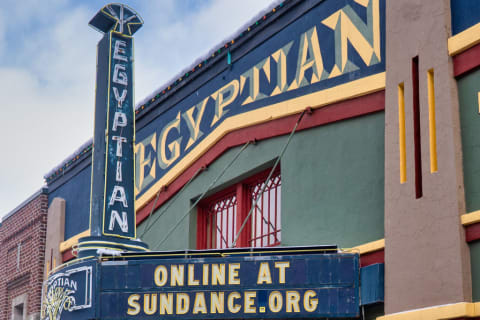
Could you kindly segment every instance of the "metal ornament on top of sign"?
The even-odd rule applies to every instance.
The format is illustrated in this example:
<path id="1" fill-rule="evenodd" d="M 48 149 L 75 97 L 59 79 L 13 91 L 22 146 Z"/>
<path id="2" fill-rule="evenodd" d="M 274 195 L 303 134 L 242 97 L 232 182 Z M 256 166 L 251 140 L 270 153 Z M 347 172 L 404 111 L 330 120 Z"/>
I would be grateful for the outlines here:
<path id="1" fill-rule="evenodd" d="M 125 35 L 132 36 L 136 31 L 142 27 L 143 21 L 139 15 L 132 9 L 123 4 L 107 4 L 90 20 L 89 25 L 100 32 L 105 33 L 111 30 Z"/>
<path id="2" fill-rule="evenodd" d="M 135 201 L 134 196 L 134 167 L 135 115 L 133 93 L 133 34 L 143 25 L 143 21 L 137 13 L 123 4 L 109 4 L 102 8 L 91 20 L 89 25 L 104 34 L 97 47 L 97 70 L 95 112 L 95 125 L 92 167 L 92 177 L 90 219 L 91 236 L 80 239 L 78 247 L 79 255 L 84 256 L 100 249 L 119 251 L 131 250 L 142 251 L 146 250 L 146 245 L 137 241 L 132 242 L 136 237 Z"/>

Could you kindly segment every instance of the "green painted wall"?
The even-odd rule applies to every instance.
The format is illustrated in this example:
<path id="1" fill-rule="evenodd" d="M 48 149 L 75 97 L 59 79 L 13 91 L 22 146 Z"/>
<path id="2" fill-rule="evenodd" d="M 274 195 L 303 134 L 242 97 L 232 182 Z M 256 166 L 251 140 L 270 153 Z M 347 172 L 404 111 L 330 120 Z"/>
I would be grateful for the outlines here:
<path id="1" fill-rule="evenodd" d="M 478 93 L 480 90 L 480 69 L 463 77 L 457 81 L 459 98 L 462 142 L 465 193 L 466 207 L 466 212 L 471 212 L 480 209 L 480 169 L 479 165 L 480 161 L 480 118 L 478 100 Z"/>
<path id="2" fill-rule="evenodd" d="M 282 224 L 282 244 L 288 245 L 336 244 L 342 247 L 349 247 L 384 238 L 384 113 L 379 113 L 372 115 L 348 120 L 324 126 L 297 134 L 282 162 L 282 203 L 283 207 Z"/>
<path id="3" fill-rule="evenodd" d="M 295 134 L 281 162 L 282 186 L 282 246 L 305 245 L 336 244 L 342 247 L 348 247 L 383 238 L 384 234 L 384 113 L 377 113 L 370 115 L 344 121 L 299 132 Z M 160 250 L 195 248 L 196 230 L 196 214 L 195 210 L 182 221 L 179 226 L 160 247 L 159 243 L 173 226 L 188 210 L 197 197 L 204 191 L 236 154 L 241 147 L 237 147 L 227 152 L 211 165 L 208 170 L 200 175 L 174 199 L 169 209 L 163 213 L 166 204 L 151 216 L 150 222 L 143 222 L 138 229 L 138 234 L 142 240 L 148 243 L 151 249 Z M 286 141 L 287 135 L 263 141 L 247 147 L 236 161 L 208 194 L 212 194 L 255 173 L 271 166 Z M 152 228 L 143 235 L 147 224 L 152 224 Z"/>
<path id="4" fill-rule="evenodd" d="M 480 241 L 476 241 L 469 244 L 470 250 L 471 265 L 472 279 L 472 294 L 473 301 L 478 302 L 480 301 Z"/>

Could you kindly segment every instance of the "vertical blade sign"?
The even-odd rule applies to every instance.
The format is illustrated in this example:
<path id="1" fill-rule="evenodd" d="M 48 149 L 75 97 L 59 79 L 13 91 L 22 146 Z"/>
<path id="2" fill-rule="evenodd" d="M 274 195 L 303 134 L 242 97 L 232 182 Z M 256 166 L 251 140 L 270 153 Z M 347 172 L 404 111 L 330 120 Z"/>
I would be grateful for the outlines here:
<path id="1" fill-rule="evenodd" d="M 97 47 L 97 73 L 95 119 L 94 145 L 92 171 L 92 179 L 90 225 L 91 236 L 97 238 L 108 238 L 115 243 L 118 238 L 132 239 L 136 238 L 134 186 L 134 152 L 135 120 L 133 92 L 133 33 L 139 29 L 143 23 L 140 17 L 131 9 L 121 4 L 110 4 L 102 8 L 94 18 L 90 21 L 90 25 L 104 34 Z"/>
<path id="2" fill-rule="evenodd" d="M 130 37 L 112 31 L 110 39 L 110 80 L 108 92 L 108 100 L 106 142 L 105 196 L 104 205 L 103 228 L 102 232 L 106 235 L 134 238 L 135 234 L 134 181 L 133 177 L 134 161 L 133 145 L 134 137 L 134 119 L 132 75 L 132 66 L 133 41 Z"/>

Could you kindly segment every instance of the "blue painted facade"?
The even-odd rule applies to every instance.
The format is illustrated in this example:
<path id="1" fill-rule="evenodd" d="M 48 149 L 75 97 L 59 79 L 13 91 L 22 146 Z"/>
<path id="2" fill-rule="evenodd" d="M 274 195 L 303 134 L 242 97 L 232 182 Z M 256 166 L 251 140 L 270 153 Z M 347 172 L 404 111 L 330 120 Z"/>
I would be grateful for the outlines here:
<path id="1" fill-rule="evenodd" d="M 383 264 L 377 263 L 372 265 L 361 268 L 360 276 L 361 290 L 361 305 L 369 305 L 378 303 L 382 303 L 384 301 L 385 291 L 384 285 L 385 265 Z"/>
<path id="2" fill-rule="evenodd" d="M 78 171 L 74 173 L 70 172 L 55 185 L 49 187 L 49 206 L 55 197 L 64 199 L 66 203 L 65 216 L 65 239 L 72 237 L 88 229 L 89 225 L 90 190 L 91 180 L 91 166 L 89 164 Z"/>
<path id="3" fill-rule="evenodd" d="M 475 25 L 480 22 L 480 2 L 475 0 L 450 0 L 451 8 L 452 30 L 452 35 L 455 35 Z"/>

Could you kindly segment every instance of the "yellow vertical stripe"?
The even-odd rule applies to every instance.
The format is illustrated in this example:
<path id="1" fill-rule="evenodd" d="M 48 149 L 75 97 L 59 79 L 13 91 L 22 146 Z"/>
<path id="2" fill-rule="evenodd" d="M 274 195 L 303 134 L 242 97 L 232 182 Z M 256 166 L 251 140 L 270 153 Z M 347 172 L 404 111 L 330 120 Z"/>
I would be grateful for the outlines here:
<path id="1" fill-rule="evenodd" d="M 399 124 L 399 138 L 400 172 L 400 183 L 405 183 L 407 179 L 406 164 L 406 149 L 405 126 L 405 110 L 404 87 L 404 83 L 400 83 L 398 86 L 398 102 Z"/>
<path id="2" fill-rule="evenodd" d="M 435 100 L 434 77 L 434 73 L 433 69 L 429 69 L 427 73 L 428 85 L 428 93 L 429 115 L 429 128 L 430 150 L 430 169 L 431 173 L 438 172 L 437 155 L 436 132 L 435 104 Z"/>
<path id="3" fill-rule="evenodd" d="M 50 268 L 50 261 L 47 261 L 46 266 L 45 274 L 45 278 L 43 279 L 47 279 L 48 277 L 48 273 L 51 269 Z"/>
<path id="4" fill-rule="evenodd" d="M 480 115 L 480 90 L 477 94 L 478 98 L 478 112 Z"/>

